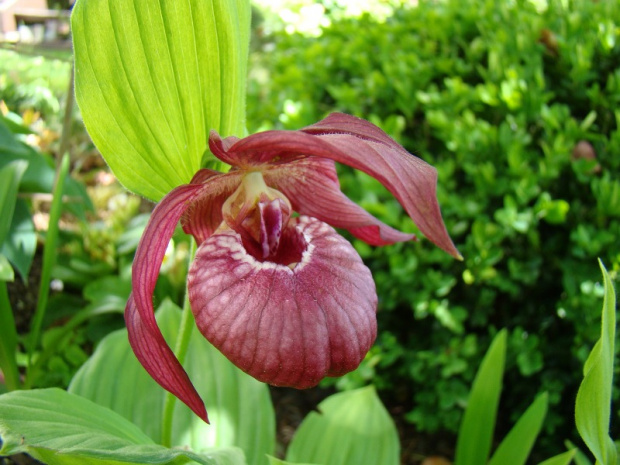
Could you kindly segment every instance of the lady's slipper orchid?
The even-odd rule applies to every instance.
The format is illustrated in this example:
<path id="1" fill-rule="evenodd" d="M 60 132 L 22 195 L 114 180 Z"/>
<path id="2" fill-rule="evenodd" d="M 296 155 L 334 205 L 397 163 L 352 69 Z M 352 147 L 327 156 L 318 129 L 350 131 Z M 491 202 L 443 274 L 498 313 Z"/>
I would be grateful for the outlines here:
<path id="1" fill-rule="evenodd" d="M 346 197 L 339 188 L 334 162 L 345 164 L 374 176 L 395 196 L 426 237 L 455 257 L 460 257 L 445 228 L 436 198 L 436 169 L 412 155 L 372 123 L 344 114 L 332 114 L 322 121 L 298 131 L 268 131 L 239 139 L 232 137 L 222 139 L 213 130 L 208 145 L 215 156 L 233 167 L 227 174 L 205 169 L 196 174 L 190 184 L 176 187 L 155 207 L 135 255 L 133 270 L 133 289 L 125 313 L 131 346 L 145 369 L 159 384 L 183 401 L 206 422 L 206 408 L 182 367 L 166 343 L 155 321 L 152 296 L 166 248 L 179 219 L 185 231 L 196 239 L 199 247 L 188 274 L 189 300 L 199 331 L 237 366 L 259 380 L 273 385 L 306 388 L 314 386 L 326 376 L 339 376 L 356 368 L 375 340 L 377 297 L 372 275 L 352 246 L 330 226 L 343 228 L 373 246 L 414 239 L 414 235 L 402 233 L 380 222 Z"/>

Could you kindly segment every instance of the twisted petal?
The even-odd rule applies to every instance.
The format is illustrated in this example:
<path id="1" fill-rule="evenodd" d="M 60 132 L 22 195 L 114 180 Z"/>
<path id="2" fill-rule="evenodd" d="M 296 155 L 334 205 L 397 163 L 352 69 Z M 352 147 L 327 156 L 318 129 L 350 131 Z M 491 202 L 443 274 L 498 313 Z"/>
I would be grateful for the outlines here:
<path id="1" fill-rule="evenodd" d="M 191 306 L 201 333 L 235 364 L 258 380 L 276 385 L 303 388 L 314 386 L 325 376 L 337 376 L 356 369 L 376 338 L 376 290 L 370 273 L 350 244 L 326 224 L 308 216 L 291 220 L 282 238 L 292 258 L 285 264 L 259 261 L 247 253 L 238 234 L 230 230 L 214 234 L 200 246 L 188 276 L 188 286 Z"/>
<path id="2" fill-rule="evenodd" d="M 235 171 L 224 174 L 216 171 L 205 169 L 198 171 L 192 180 L 191 184 L 208 184 L 208 188 L 202 189 L 200 194 L 183 213 L 181 221 L 185 233 L 190 234 L 195 238 L 198 244 L 202 243 L 204 240 L 214 233 L 223 220 L 222 215 L 222 206 L 226 200 L 236 190 L 241 178 L 241 173 Z"/>
<path id="3" fill-rule="evenodd" d="M 236 159 L 239 164 L 250 166 L 277 165 L 288 163 L 305 156 L 315 156 L 330 159 L 363 171 L 379 180 L 398 200 L 418 227 L 427 238 L 446 251 L 457 258 L 461 257 L 449 236 L 442 219 L 436 195 L 437 174 L 435 169 L 425 162 L 409 153 L 380 129 L 371 123 L 349 115 L 336 113 L 315 124 L 298 131 L 268 131 L 252 135 L 237 141 L 219 142 L 220 149 L 227 151 L 227 157 Z M 217 145 L 216 135 L 212 131 L 210 142 L 212 148 Z"/>
<path id="4" fill-rule="evenodd" d="M 137 249 L 132 268 L 132 292 L 125 310 L 125 317 L 130 344 L 139 361 L 153 378 L 164 388 L 175 395 L 186 404 L 200 417 L 208 422 L 206 410 L 203 402 L 190 381 L 185 371 L 164 339 L 155 319 L 152 298 L 161 265 L 168 243 L 181 216 L 191 201 L 201 194 L 204 186 L 197 184 L 177 187 L 161 200 L 154 210 Z"/>
<path id="5" fill-rule="evenodd" d="M 414 239 L 416 235 L 403 233 L 386 225 L 353 202 L 341 192 L 339 183 L 333 161 L 325 158 L 309 157 L 277 165 L 264 172 L 266 182 L 279 190 L 289 198 L 295 211 L 318 219 L 335 227 L 349 230 L 356 237 L 374 246 L 380 246 Z"/>

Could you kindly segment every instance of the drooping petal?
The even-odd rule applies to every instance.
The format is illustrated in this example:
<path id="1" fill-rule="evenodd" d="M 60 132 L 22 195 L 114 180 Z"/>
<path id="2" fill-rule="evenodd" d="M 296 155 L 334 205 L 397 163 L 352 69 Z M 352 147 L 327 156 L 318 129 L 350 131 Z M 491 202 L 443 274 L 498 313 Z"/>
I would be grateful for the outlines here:
<path id="1" fill-rule="evenodd" d="M 162 340 L 161 333 L 155 332 L 145 325 L 133 299 L 133 295 L 130 295 L 125 312 L 125 320 L 128 331 L 130 344 L 139 361 L 148 373 L 165 389 L 172 393 L 184 402 L 195 413 L 206 422 L 209 423 L 205 406 L 192 384 L 188 376 L 167 344 Z"/>
<path id="2" fill-rule="evenodd" d="M 457 258 L 461 257 L 449 236 L 442 218 L 436 195 L 437 173 L 433 167 L 420 159 L 410 154 L 380 129 L 371 123 L 349 115 L 341 114 L 333 114 L 322 121 L 299 131 L 268 131 L 251 135 L 230 145 L 227 151 L 228 156 L 246 165 L 283 164 L 299 158 L 304 155 L 327 158 L 363 171 L 379 180 L 398 200 L 423 234 L 438 246 Z"/>
<path id="3" fill-rule="evenodd" d="M 164 388 L 175 395 L 186 404 L 199 416 L 208 422 L 205 406 L 173 352 L 168 346 L 155 320 L 153 304 L 153 293 L 165 252 L 179 219 L 191 201 L 197 197 L 205 187 L 199 184 L 179 186 L 164 197 L 154 209 L 137 249 L 132 268 L 132 293 L 125 310 L 125 317 L 131 346 L 138 359 L 150 375 Z"/>
<path id="4" fill-rule="evenodd" d="M 371 245 L 378 246 L 415 239 L 415 235 L 403 233 L 390 227 L 374 217 L 352 201 L 341 192 L 339 183 L 333 161 L 325 158 L 309 157 L 274 166 L 264 172 L 266 182 L 282 192 L 290 200 L 294 210 L 303 215 L 314 217 L 335 227 L 349 230 L 355 236 Z"/>
<path id="5" fill-rule="evenodd" d="M 188 286 L 191 306 L 201 333 L 237 366 L 259 380 L 275 385 L 307 388 L 315 385 L 326 376 L 337 376 L 357 368 L 374 341 L 376 334 L 376 290 L 370 273 L 350 244 L 325 223 L 306 216 L 292 219 L 281 239 L 281 245 L 290 255 L 286 263 L 257 260 L 244 249 L 240 236 L 232 230 L 215 233 L 200 246 L 188 276 Z"/>
<path id="6" fill-rule="evenodd" d="M 223 221 L 222 214 L 222 207 L 227 198 L 233 193 L 240 183 L 241 173 L 237 171 L 233 171 L 225 174 L 215 171 L 204 169 L 198 172 L 191 181 L 191 184 L 200 184 L 209 183 L 209 188 L 202 191 L 201 195 L 197 197 L 183 214 L 181 220 L 184 232 L 193 236 L 199 245 L 201 243 L 215 231 Z"/>

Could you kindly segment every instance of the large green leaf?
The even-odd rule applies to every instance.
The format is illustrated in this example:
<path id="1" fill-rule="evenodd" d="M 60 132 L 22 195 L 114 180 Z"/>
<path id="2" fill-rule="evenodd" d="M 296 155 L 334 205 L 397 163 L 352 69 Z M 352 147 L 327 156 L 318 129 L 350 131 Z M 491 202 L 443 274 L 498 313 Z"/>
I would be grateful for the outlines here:
<path id="1" fill-rule="evenodd" d="M 244 131 L 246 79 L 249 39 L 250 5 L 248 0 L 78 0 L 72 14 L 72 27 L 76 65 L 76 98 L 89 134 L 121 183 L 131 190 L 156 201 L 174 187 L 188 182 L 200 167 L 207 145 L 209 130 L 214 129 L 222 134 L 242 136 Z"/>
<path id="2" fill-rule="evenodd" d="M 199 454 L 179 449 L 169 449 L 156 444 L 137 427 L 116 413 L 79 396 L 55 388 L 29 391 L 16 391 L 0 396 L 0 436 L 2 440 L 0 455 L 10 455 L 25 452 L 50 465 L 137 463 L 159 464 L 168 463 L 178 458 L 186 458 L 204 465 L 235 465 L 246 464 L 242 452 L 231 448 Z"/>
<path id="3" fill-rule="evenodd" d="M 203 338 L 198 331 L 194 330 L 184 366 L 198 391 L 205 400 L 211 425 L 206 424 L 192 413 L 184 404 L 177 402 L 174 415 L 172 446 L 188 446 L 195 450 L 219 446 L 237 446 L 244 450 L 250 464 L 264 463 L 266 454 L 273 453 L 275 442 L 275 418 L 267 386 L 255 380 L 235 367 Z M 139 426 L 150 437 L 159 443 L 162 433 L 161 428 L 165 391 L 153 381 L 137 361 L 128 343 L 126 329 L 111 334 L 102 341 L 91 358 L 77 373 L 69 388 L 70 392 L 81 395 L 113 410 Z M 158 322 L 169 344 L 174 348 L 176 335 L 180 320 L 180 309 L 169 301 L 165 301 L 158 311 Z"/>
<path id="4" fill-rule="evenodd" d="M 584 441 L 598 462 L 603 465 L 615 465 L 617 460 L 617 452 L 613 441 L 609 436 L 614 359 L 614 351 L 616 320 L 616 304 L 614 288 L 610 278 L 604 266 L 600 263 L 604 281 L 605 293 L 602 314 L 602 321 L 601 336 L 592 350 L 584 366 L 584 378 L 581 384 L 577 395 L 575 411 L 575 419 L 577 428 Z"/>
<path id="5" fill-rule="evenodd" d="M 499 445 L 488 465 L 503 465 L 509 463 L 512 465 L 521 465 L 525 464 L 541 428 L 547 412 L 548 397 L 545 392 L 535 400 L 519 419 L 515 425 Z"/>
<path id="6" fill-rule="evenodd" d="M 482 361 L 473 383 L 465 413 L 459 429 L 454 465 L 477 465 L 486 463 L 489 456 L 495 425 L 497 411 L 502 385 L 506 347 L 506 331 L 502 330 L 496 336 Z"/>
<path id="7" fill-rule="evenodd" d="M 287 462 L 298 463 L 314 463 L 327 465 L 374 464 L 391 465 L 400 463 L 400 445 L 395 425 L 376 393 L 374 387 L 370 386 L 361 389 L 335 394 L 322 401 L 318 407 L 319 413 L 311 412 L 304 420 L 293 438 L 286 455 Z"/>

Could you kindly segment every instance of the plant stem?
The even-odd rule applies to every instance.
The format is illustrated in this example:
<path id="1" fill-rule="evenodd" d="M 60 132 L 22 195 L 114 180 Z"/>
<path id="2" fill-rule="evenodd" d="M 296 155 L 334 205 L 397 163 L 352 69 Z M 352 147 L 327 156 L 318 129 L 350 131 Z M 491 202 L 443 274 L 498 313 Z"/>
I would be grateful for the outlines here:
<path id="1" fill-rule="evenodd" d="M 0 317 L 2 340 L 0 340 L 0 367 L 2 368 L 4 376 L 4 384 L 9 391 L 19 389 L 19 374 L 15 358 L 15 353 L 17 346 L 17 337 L 14 319 L 7 288 L 6 283 L 0 280 Z"/>
<path id="2" fill-rule="evenodd" d="M 58 235 L 59 233 L 59 221 L 62 210 L 62 195 L 66 178 L 68 174 L 70 164 L 70 160 L 68 154 L 64 154 L 60 163 L 55 182 L 52 205 L 50 210 L 49 223 L 44 247 L 43 258 L 42 271 L 37 304 L 31 324 L 27 347 L 27 373 L 25 385 L 27 388 L 31 387 L 33 381 L 32 358 L 39 341 L 41 328 L 47 305 L 49 294 L 49 289 L 52 269 L 56 260 Z"/>
<path id="3" fill-rule="evenodd" d="M 186 288 L 186 291 L 180 324 L 177 338 L 174 350 L 175 355 L 181 364 L 183 364 L 189 345 L 194 326 L 194 321 L 189 300 L 189 294 Z M 161 443 L 166 447 L 171 447 L 172 435 L 172 428 L 174 409 L 177 398 L 172 394 L 167 392 L 165 397 L 162 421 L 162 439 Z M 190 240 L 190 248 L 188 268 L 192 261 L 196 252 L 196 245 L 195 241 L 192 237 Z"/>

